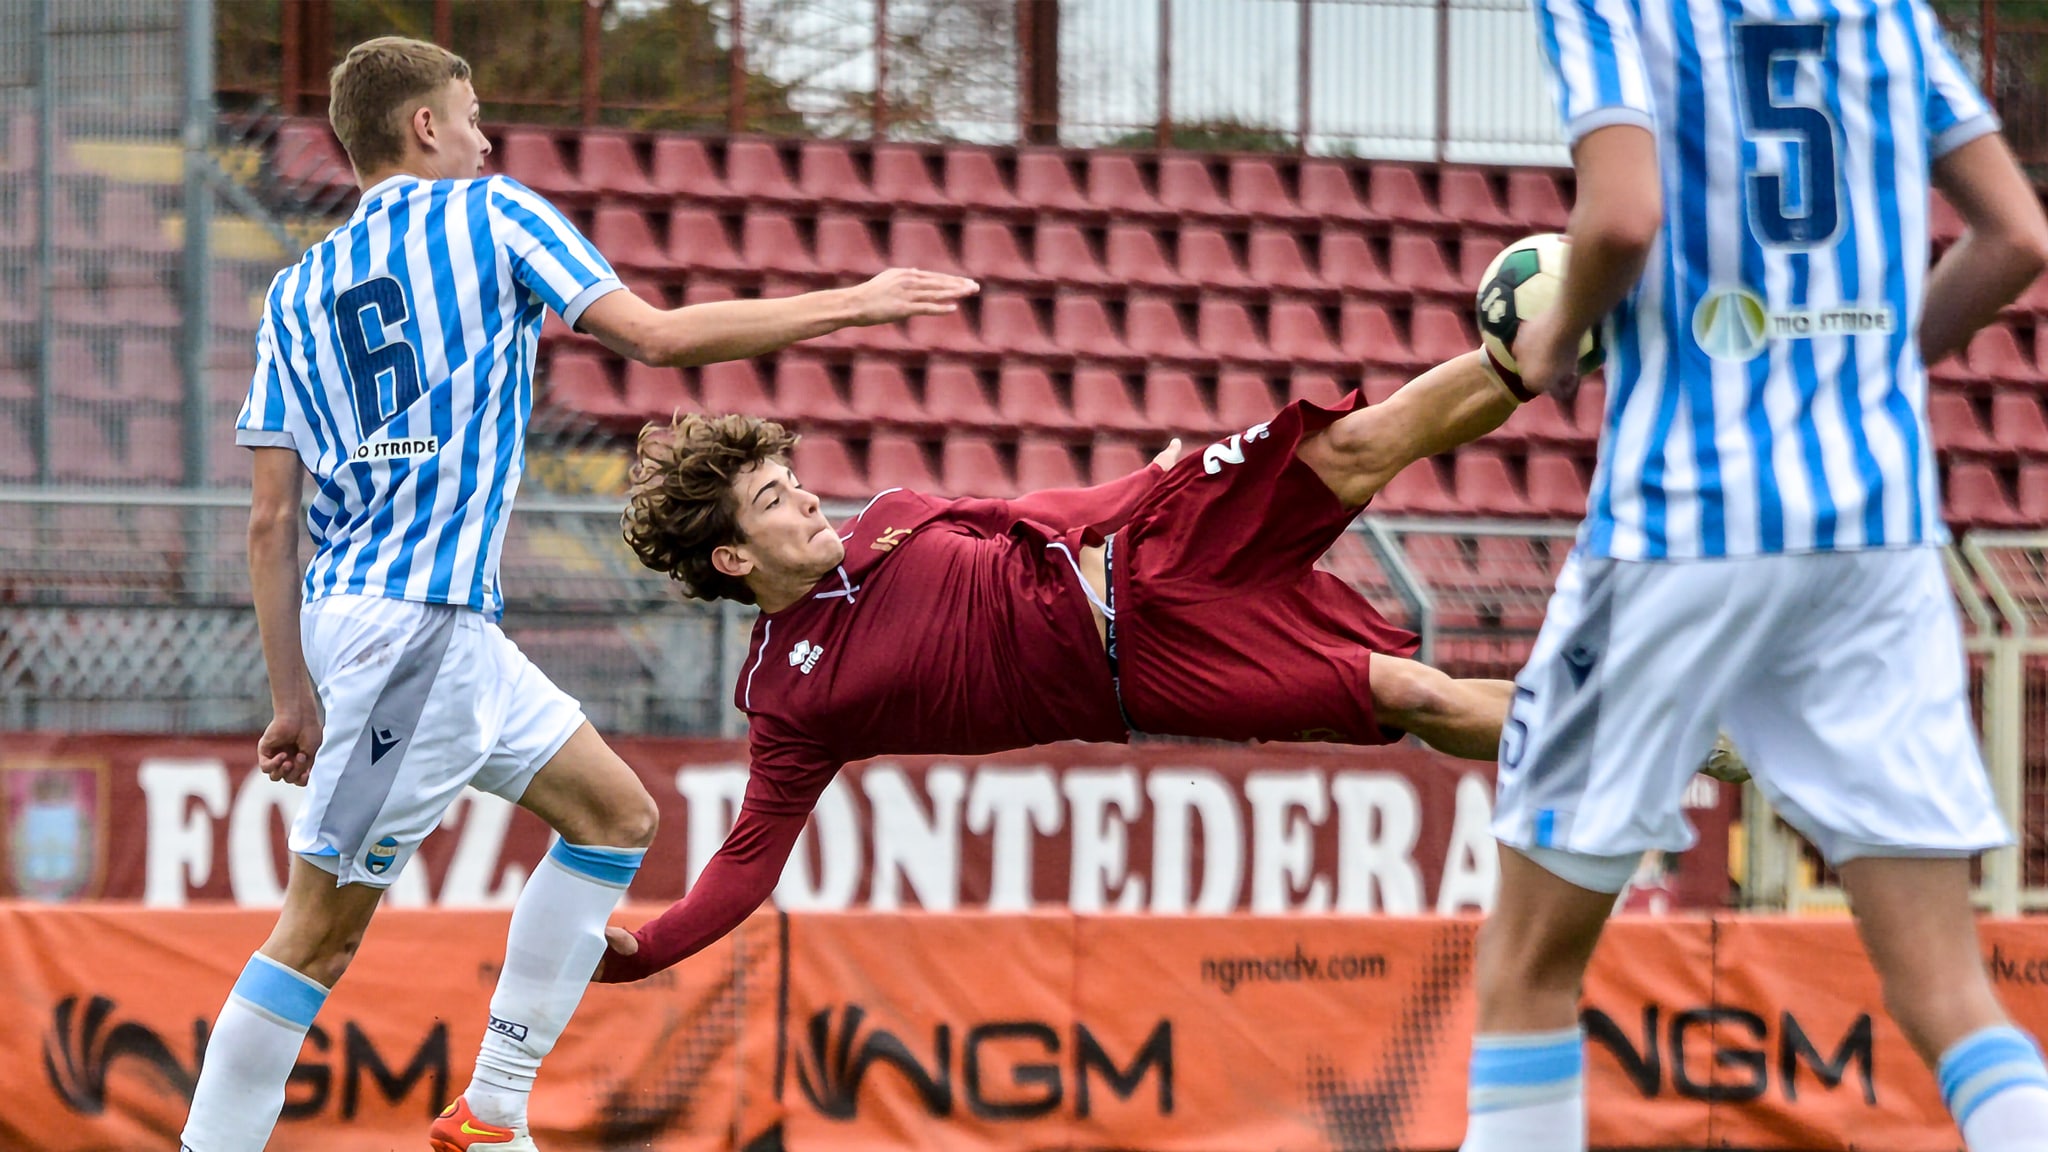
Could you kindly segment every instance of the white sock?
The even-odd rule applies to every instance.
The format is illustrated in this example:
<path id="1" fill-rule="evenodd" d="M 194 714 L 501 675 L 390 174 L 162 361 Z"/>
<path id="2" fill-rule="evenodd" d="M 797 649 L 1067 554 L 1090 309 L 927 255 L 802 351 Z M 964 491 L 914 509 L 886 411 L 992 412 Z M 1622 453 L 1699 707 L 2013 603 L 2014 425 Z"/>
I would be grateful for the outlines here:
<path id="1" fill-rule="evenodd" d="M 1553 1032 L 1526 1034 L 1483 1034 L 1475 1037 L 1468 1090 L 1468 1128 L 1461 1152 L 1587 1152 L 1587 1139 L 1583 1068 L 1583 1032 L 1577 1027 Z"/>
<path id="2" fill-rule="evenodd" d="M 1944 1100 L 1962 1130 L 1969 1152 L 2048 1152 L 2048 1072 L 2038 1047 L 2027 1034 L 2011 1026 L 1994 1026 L 1969 1035 L 1942 1054 L 1936 1069 Z"/>
<path id="3" fill-rule="evenodd" d="M 472 1111 L 483 1121 L 525 1132 L 527 1100 L 540 1066 L 572 1016 L 605 949 L 604 926 L 640 864 L 643 850 L 570 845 L 558 839 L 521 893 L 512 918 L 505 961 L 491 1002 L 489 1021 L 472 1080 L 464 1095 Z"/>
<path id="4" fill-rule="evenodd" d="M 284 1103 L 286 1084 L 307 1032 L 329 991 L 325 987 L 261 954 L 253 954 L 238 979 L 209 1036 L 195 1095 L 180 1141 L 191 1152 L 260 1152 L 268 1141 Z"/>

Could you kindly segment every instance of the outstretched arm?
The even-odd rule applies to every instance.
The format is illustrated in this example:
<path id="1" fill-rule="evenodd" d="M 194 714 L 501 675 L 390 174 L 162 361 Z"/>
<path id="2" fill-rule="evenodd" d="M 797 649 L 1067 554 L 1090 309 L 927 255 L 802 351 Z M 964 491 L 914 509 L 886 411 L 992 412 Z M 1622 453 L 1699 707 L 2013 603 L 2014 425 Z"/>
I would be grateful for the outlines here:
<path id="1" fill-rule="evenodd" d="M 743 805 L 733 830 L 685 897 L 631 934 L 615 928 L 606 932 L 610 948 L 592 978 L 599 983 L 635 982 L 666 969 L 728 935 L 771 895 L 808 814 L 766 815 Z"/>
<path id="2" fill-rule="evenodd" d="M 1423 458 L 1448 451 L 1497 429 L 1518 405 L 1486 365 L 1482 352 L 1474 351 L 1440 365 L 1409 382 L 1384 402 L 1352 412 L 1301 444 L 1297 452 L 1347 508 L 1363 506 L 1402 469 Z"/>
<path id="3" fill-rule="evenodd" d="M 1927 281 L 1919 332 L 1923 360 L 1930 365 L 1964 349 L 1976 331 L 1995 319 L 2000 309 L 2011 303 L 2048 264 L 2048 222 L 2032 186 L 2001 138 L 1996 133 L 1978 137 L 1941 157 L 1933 166 L 1933 178 L 1964 219 L 1967 231 L 1938 261 Z"/>

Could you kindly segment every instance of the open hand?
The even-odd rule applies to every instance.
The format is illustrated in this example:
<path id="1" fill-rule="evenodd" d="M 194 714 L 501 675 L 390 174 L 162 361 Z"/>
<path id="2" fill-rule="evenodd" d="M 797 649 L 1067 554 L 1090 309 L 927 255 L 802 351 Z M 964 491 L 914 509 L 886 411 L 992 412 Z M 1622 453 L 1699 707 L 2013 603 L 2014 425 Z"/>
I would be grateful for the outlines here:
<path id="1" fill-rule="evenodd" d="M 892 268 L 849 290 L 854 304 L 854 318 L 849 322 L 859 327 L 893 322 L 914 316 L 943 314 L 957 311 L 958 301 L 979 291 L 979 284 L 971 279 L 918 269 Z"/>

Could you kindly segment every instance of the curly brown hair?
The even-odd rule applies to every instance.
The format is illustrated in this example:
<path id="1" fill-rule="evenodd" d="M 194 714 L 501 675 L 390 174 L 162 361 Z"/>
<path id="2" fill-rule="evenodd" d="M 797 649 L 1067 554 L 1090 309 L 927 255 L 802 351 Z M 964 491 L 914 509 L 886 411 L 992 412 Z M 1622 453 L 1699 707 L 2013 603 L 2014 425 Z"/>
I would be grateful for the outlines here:
<path id="1" fill-rule="evenodd" d="M 716 547 L 746 541 L 737 521 L 738 497 L 732 485 L 741 472 L 769 460 L 787 464 L 798 437 L 777 422 L 736 414 L 716 416 L 688 413 L 678 415 L 666 426 L 650 422 L 639 434 L 622 525 L 624 537 L 644 567 L 670 575 L 692 598 L 756 603 L 754 594 L 744 581 L 719 572 L 711 561 Z"/>

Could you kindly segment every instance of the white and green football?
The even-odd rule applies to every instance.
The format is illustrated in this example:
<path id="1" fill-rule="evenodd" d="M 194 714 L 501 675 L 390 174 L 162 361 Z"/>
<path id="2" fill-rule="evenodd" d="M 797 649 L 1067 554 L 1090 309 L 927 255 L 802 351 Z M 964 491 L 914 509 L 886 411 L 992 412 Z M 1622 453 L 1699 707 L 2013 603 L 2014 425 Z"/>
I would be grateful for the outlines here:
<path id="1" fill-rule="evenodd" d="M 1526 237 L 1513 243 L 1496 256 L 1483 273 L 1477 293 L 1477 323 L 1485 349 L 1495 361 L 1509 372 L 1520 373 L 1512 351 L 1522 321 L 1540 314 L 1554 305 L 1563 285 L 1570 248 L 1568 240 L 1562 234 L 1546 233 Z M 1598 325 L 1582 339 L 1577 369 L 1581 376 L 1598 368 L 1604 359 Z"/>

